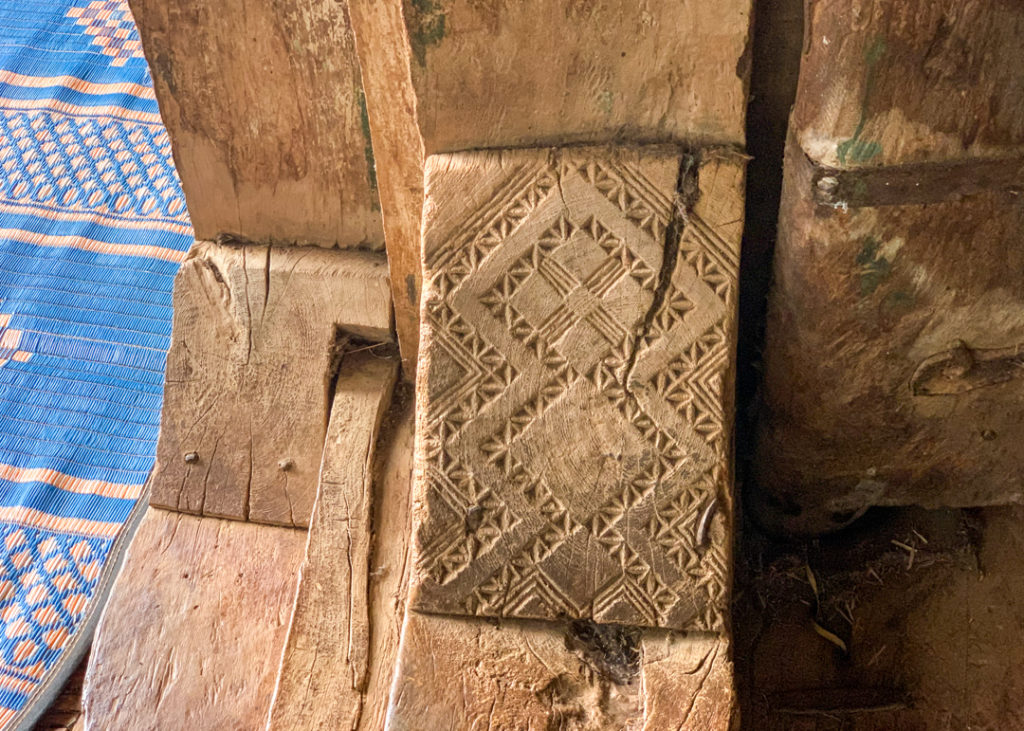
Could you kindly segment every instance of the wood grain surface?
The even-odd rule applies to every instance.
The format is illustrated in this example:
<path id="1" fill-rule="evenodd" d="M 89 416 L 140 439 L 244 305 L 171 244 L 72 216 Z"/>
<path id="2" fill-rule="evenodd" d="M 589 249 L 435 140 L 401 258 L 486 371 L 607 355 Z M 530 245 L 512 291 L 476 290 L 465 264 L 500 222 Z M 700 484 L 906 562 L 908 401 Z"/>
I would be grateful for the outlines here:
<path id="1" fill-rule="evenodd" d="M 453 618 L 409 612 L 403 632 L 402 661 L 394 686 L 387 731 L 502 729 L 588 731 L 727 731 L 738 716 L 732 682 L 728 640 L 714 635 L 682 635 L 658 630 L 608 629 L 589 630 L 556 623 L 511 620 L 497 624 L 478 619 Z"/>
<path id="2" fill-rule="evenodd" d="M 313 247 L 231 246 L 199 243 L 179 272 L 175 286 L 172 342 L 168 358 L 164 405 L 151 504 L 192 513 L 295 526 L 307 526 L 313 505 L 329 411 L 330 392 L 343 332 L 375 341 L 391 339 L 391 308 L 386 266 L 381 256 L 360 252 L 327 251 Z"/>
<path id="3" fill-rule="evenodd" d="M 95 637 L 84 692 L 83 704 L 87 728 L 152 730 L 219 729 L 243 731 L 264 727 L 286 637 L 307 531 L 189 515 L 150 507 L 139 527 L 109 599 Z"/>
<path id="4" fill-rule="evenodd" d="M 424 235 L 426 297 L 418 388 L 416 607 L 428 612 L 558 620 L 567 617 L 634 625 L 715 631 L 723 629 L 728 597 L 732 512 L 730 465 L 737 267 L 742 214 L 743 160 L 737 155 L 709 153 L 699 160 L 670 147 L 602 147 L 479 152 L 432 156 L 428 159 Z"/>
<path id="5" fill-rule="evenodd" d="M 154 86 L 198 240 L 212 239 L 224 232 L 265 243 L 382 249 L 384 241 L 373 156 L 358 65 L 345 3 L 332 0 L 275 0 L 253 3 L 242 0 L 130 0 L 153 77 Z"/>
<path id="6" fill-rule="evenodd" d="M 398 366 L 397 360 L 378 358 L 368 351 L 344 355 L 332 407 L 306 552 L 270 716 L 269 729 L 358 729 L 368 678 L 370 646 L 369 574 L 372 539 L 371 526 L 375 449 L 380 423 L 390 401 Z"/>

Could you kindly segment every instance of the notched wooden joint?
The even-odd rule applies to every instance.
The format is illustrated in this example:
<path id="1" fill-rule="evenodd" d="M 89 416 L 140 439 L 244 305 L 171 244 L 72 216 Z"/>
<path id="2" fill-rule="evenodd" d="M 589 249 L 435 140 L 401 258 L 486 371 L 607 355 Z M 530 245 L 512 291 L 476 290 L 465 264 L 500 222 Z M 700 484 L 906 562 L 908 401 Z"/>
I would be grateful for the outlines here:
<path id="1" fill-rule="evenodd" d="M 172 344 L 168 356 L 164 406 L 151 504 L 188 513 L 299 527 L 307 527 L 315 495 L 320 461 L 341 350 L 358 343 L 375 349 L 392 340 L 392 311 L 386 261 L 381 255 L 306 247 L 276 247 L 233 241 L 222 244 L 198 242 L 175 280 Z"/>

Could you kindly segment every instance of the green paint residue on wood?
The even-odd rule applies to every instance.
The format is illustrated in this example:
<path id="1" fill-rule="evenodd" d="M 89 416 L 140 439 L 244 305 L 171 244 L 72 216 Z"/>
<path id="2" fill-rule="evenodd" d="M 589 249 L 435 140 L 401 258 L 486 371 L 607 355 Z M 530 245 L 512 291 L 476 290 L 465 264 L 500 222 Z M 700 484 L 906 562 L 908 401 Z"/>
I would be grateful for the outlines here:
<path id="1" fill-rule="evenodd" d="M 446 34 L 446 16 L 439 0 L 407 0 L 411 13 L 407 14 L 407 24 L 410 37 L 410 45 L 414 55 L 420 66 L 426 66 L 426 52 L 429 47 L 437 45 L 443 40 Z"/>
<path id="2" fill-rule="evenodd" d="M 876 80 L 878 64 L 886 51 L 885 39 L 878 35 L 865 52 L 866 79 L 859 120 L 852 137 L 838 144 L 836 150 L 840 166 L 849 163 L 864 163 L 883 152 L 881 146 L 877 141 L 860 138 L 866 123 L 869 100 L 873 93 Z"/>
<path id="3" fill-rule="evenodd" d="M 610 116 L 613 112 L 614 100 L 614 96 L 612 92 L 608 90 L 603 90 L 598 97 L 598 104 L 600 108 L 606 116 Z"/>
<path id="4" fill-rule="evenodd" d="M 380 210 L 378 187 L 370 126 L 364 92 L 357 88 L 356 95 L 359 111 L 361 128 L 364 138 L 364 155 L 366 160 L 368 181 L 372 195 L 372 210 Z"/>
<path id="5" fill-rule="evenodd" d="M 418 305 L 418 296 L 415 278 L 413 274 L 407 274 L 405 280 L 407 297 L 411 305 Z"/>
<path id="6" fill-rule="evenodd" d="M 878 288 L 890 275 L 892 271 L 892 264 L 881 250 L 882 246 L 880 241 L 872 236 L 868 236 L 863 239 L 863 244 L 855 260 L 859 277 L 860 290 L 861 296 L 868 296 L 874 293 Z"/>

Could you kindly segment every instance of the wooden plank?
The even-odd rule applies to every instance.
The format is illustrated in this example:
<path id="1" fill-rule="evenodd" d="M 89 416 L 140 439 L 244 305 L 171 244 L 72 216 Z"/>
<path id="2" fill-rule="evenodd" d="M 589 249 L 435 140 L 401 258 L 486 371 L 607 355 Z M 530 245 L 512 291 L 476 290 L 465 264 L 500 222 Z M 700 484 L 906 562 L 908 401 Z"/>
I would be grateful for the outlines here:
<path id="1" fill-rule="evenodd" d="M 815 162 L 832 167 L 869 167 L 1014 156 L 1024 153 L 1024 127 L 1020 113 L 1024 102 L 1024 78 L 1017 66 L 1024 51 L 1024 10 L 1019 3 L 994 3 L 975 0 L 871 0 L 867 2 L 812 0 L 807 5 L 805 50 L 793 121 L 800 146 Z"/>
<path id="2" fill-rule="evenodd" d="M 154 79 L 154 86 L 197 238 L 212 239 L 225 232 L 261 242 L 382 249 L 384 239 L 358 64 L 345 4 L 334 0 L 249 2 L 245 0 L 130 0 Z"/>
<path id="3" fill-rule="evenodd" d="M 424 230 L 425 317 L 418 385 L 417 559 L 413 605 L 428 612 L 562 620 L 566 617 L 644 626 L 709 631 L 724 631 L 728 600 L 732 510 L 730 455 L 736 280 L 742 212 L 743 159 L 738 155 L 705 153 L 699 160 L 672 147 L 602 147 L 458 153 L 428 157 Z"/>
<path id="4" fill-rule="evenodd" d="M 410 45 L 400 6 L 401 0 L 349 0 L 349 8 L 361 69 L 370 129 L 372 134 L 395 312 L 395 323 L 405 378 L 412 381 L 415 375 L 419 335 L 419 299 L 421 284 L 420 259 L 420 221 L 423 198 L 423 146 L 416 118 L 416 101 L 412 86 L 410 64 Z"/>
<path id="5" fill-rule="evenodd" d="M 653 0 L 643 3 L 566 3 L 559 0 L 527 0 L 513 4 L 491 4 L 465 0 L 402 0 L 412 53 L 411 70 L 418 103 L 418 118 L 427 154 L 481 148 L 557 145 L 575 142 L 646 141 L 684 141 L 691 145 L 742 144 L 747 75 L 745 58 L 750 20 L 750 1 L 738 0 L 710 3 L 693 0 Z"/>
<path id="6" fill-rule="evenodd" d="M 391 410 L 382 425 L 374 474 L 373 530 L 374 542 L 371 559 L 369 602 L 371 627 L 368 681 L 359 729 L 363 731 L 377 731 L 385 727 L 389 696 L 396 666 L 411 574 L 413 445 L 415 412 L 412 388 L 399 383 Z"/>
<path id="7" fill-rule="evenodd" d="M 231 246 L 200 243 L 179 272 L 175 287 L 172 343 L 168 358 L 163 414 L 151 503 L 191 513 L 294 526 L 307 526 L 313 505 L 329 411 L 329 393 L 338 355 L 339 329 L 373 340 L 390 339 L 391 309 L 386 267 L 381 257 L 371 254 L 295 247 Z"/>
<path id="8" fill-rule="evenodd" d="M 457 731 L 473 729 L 625 729 L 697 731 L 727 731 L 737 715 L 726 640 L 700 635 L 686 636 L 655 630 L 557 624 L 511 620 L 497 625 L 477 619 L 459 619 L 410 612 L 403 632 L 402 661 L 396 680 L 387 730 L 396 731 L 442 728 Z"/>
<path id="9" fill-rule="evenodd" d="M 250 729 L 263 727 L 266 721 L 294 595 L 307 532 L 197 516 L 150 508 L 141 523 L 114 586 L 96 634 L 85 684 L 83 704 L 87 728 L 178 729 L 195 728 Z"/>
<path id="10" fill-rule="evenodd" d="M 379 358 L 367 351 L 346 355 L 338 380 L 323 455 L 317 499 L 310 527 L 306 554 L 270 715 L 269 729 L 325 728 L 334 729 L 357 729 L 368 681 L 370 642 L 369 580 L 371 541 L 371 506 L 373 499 L 373 463 L 379 425 L 389 403 L 397 371 L 397 361 Z"/>

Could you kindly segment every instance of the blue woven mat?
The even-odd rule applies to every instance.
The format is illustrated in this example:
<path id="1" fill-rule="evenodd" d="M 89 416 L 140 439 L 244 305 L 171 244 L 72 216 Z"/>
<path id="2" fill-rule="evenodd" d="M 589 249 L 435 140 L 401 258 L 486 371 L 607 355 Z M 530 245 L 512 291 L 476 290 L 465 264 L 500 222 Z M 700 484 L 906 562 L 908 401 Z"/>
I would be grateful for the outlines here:
<path id="1" fill-rule="evenodd" d="M 0 4 L 0 728 L 21 725 L 67 669 L 67 655 L 85 639 L 111 552 L 139 497 L 154 460 L 166 352 L 170 337 L 172 280 L 191 243 L 192 233 L 136 29 L 124 0 L 3 0 Z"/>

